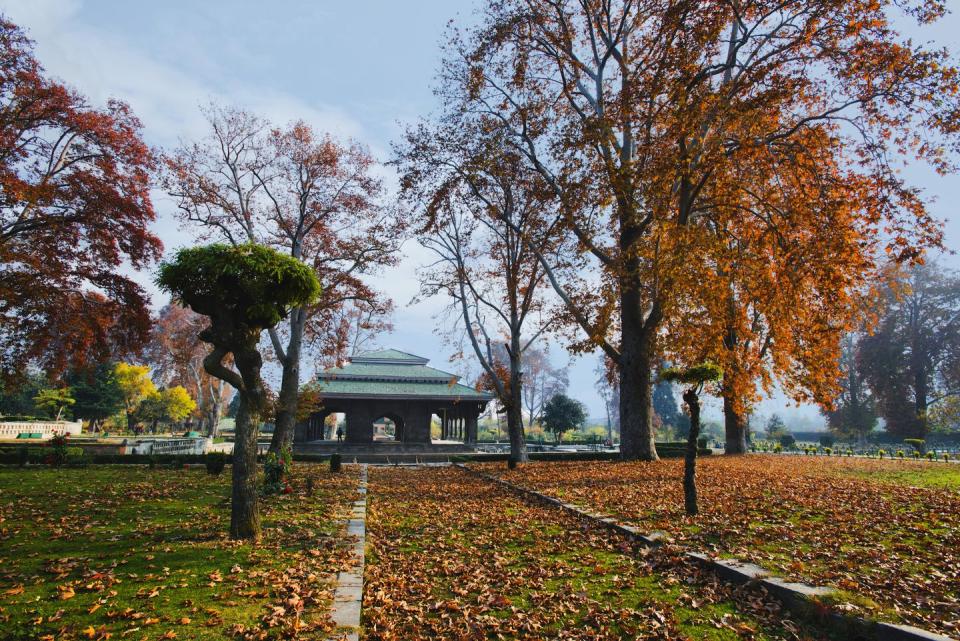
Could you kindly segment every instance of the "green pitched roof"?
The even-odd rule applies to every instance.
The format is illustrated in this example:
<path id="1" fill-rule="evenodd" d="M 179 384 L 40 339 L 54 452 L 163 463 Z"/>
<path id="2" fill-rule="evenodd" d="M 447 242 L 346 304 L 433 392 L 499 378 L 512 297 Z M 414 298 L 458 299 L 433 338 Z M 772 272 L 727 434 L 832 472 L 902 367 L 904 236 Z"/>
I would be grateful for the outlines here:
<path id="1" fill-rule="evenodd" d="M 322 397 L 355 397 L 426 398 L 430 399 L 487 401 L 493 399 L 493 395 L 459 383 L 459 376 L 427 366 L 428 359 L 398 350 L 388 349 L 362 353 L 350 359 L 350 363 L 341 367 L 329 368 L 317 374 Z"/>

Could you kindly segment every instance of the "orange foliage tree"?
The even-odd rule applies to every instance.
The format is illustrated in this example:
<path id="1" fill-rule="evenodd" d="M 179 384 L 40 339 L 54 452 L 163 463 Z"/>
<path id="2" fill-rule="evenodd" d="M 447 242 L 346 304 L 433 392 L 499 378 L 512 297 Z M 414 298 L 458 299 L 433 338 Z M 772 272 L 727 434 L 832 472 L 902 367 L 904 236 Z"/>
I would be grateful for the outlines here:
<path id="1" fill-rule="evenodd" d="M 0 255 L 0 365 L 8 376 L 22 373 L 24 363 L 31 360 L 56 376 L 69 364 L 76 366 L 137 352 L 149 335 L 150 314 L 143 289 L 117 269 L 124 263 L 143 268 L 159 257 L 162 242 L 147 229 L 155 217 L 149 194 L 156 157 L 140 137 L 141 124 L 125 104 L 111 100 L 102 110 L 89 105 L 81 94 L 47 77 L 33 53 L 33 44 L 18 27 L 0 17 Z"/>
<path id="2" fill-rule="evenodd" d="M 939 230 L 919 193 L 896 172 L 899 161 L 918 159 L 943 172 L 952 170 L 958 129 L 957 73 L 947 52 L 912 43 L 893 28 L 890 14 L 901 10 L 922 24 L 933 22 L 946 10 L 942 1 L 804 0 L 788 3 L 765 0 L 499 0 L 490 4 L 479 26 L 451 38 L 440 87 L 447 107 L 502 130 L 505 143 L 522 155 L 554 193 L 558 225 L 591 261 L 594 287 L 553 274 L 548 258 L 542 257 L 545 271 L 568 308 L 569 319 L 616 363 L 620 373 L 622 453 L 625 458 L 654 459 L 651 401 L 652 368 L 662 353 L 661 337 L 672 315 L 696 314 L 708 320 L 693 331 L 671 331 L 671 341 L 682 343 L 707 336 L 712 345 L 728 336 L 728 354 L 720 363 L 731 375 L 725 394 L 743 412 L 763 371 L 784 375 L 789 391 L 822 399 L 832 391 L 831 376 L 814 363 L 820 353 L 832 364 L 843 319 L 830 317 L 838 306 L 824 303 L 823 295 L 849 299 L 870 276 L 879 244 L 899 260 L 917 259 L 923 246 L 939 242 Z M 796 251 L 820 262 L 792 276 Z M 810 322 L 806 337 L 822 332 L 830 337 L 813 346 L 793 332 Z M 785 288 L 787 306 L 776 300 L 764 286 Z M 815 305 L 810 314 L 797 314 L 797 302 Z M 763 259 L 775 261 L 769 273 L 762 273 Z M 838 216 L 840 231 L 823 227 Z"/>

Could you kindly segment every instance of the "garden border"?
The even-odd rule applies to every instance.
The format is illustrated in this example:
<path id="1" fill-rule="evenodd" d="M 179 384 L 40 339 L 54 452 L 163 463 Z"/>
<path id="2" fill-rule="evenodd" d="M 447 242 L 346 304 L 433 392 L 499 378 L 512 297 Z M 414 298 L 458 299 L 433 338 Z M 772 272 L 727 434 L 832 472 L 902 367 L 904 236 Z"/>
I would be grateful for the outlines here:
<path id="1" fill-rule="evenodd" d="M 686 558 L 715 573 L 721 580 L 738 585 L 754 583 L 760 586 L 795 614 L 819 624 L 828 626 L 835 631 L 842 631 L 850 638 L 874 641 L 958 641 L 952 637 L 903 624 L 895 624 L 836 611 L 820 599 L 838 593 L 834 588 L 789 582 L 759 566 L 734 559 L 716 559 L 698 552 L 684 552 Z M 672 539 L 664 532 L 643 533 L 636 527 L 620 523 L 616 519 L 578 507 L 537 491 L 471 468 L 461 463 L 453 463 L 456 467 L 467 473 L 497 484 L 526 499 L 554 506 L 592 524 L 614 531 L 649 548 L 655 548 Z"/>
<path id="2" fill-rule="evenodd" d="M 361 497 L 353 503 L 351 517 L 346 524 L 346 534 L 356 536 L 357 540 L 352 547 L 355 564 L 349 569 L 338 573 L 330 616 L 338 628 L 330 639 L 344 639 L 348 641 L 358 641 L 360 628 L 364 579 L 366 536 L 366 517 L 368 474 L 368 465 L 362 464 L 360 470 L 360 480 L 358 491 Z"/>

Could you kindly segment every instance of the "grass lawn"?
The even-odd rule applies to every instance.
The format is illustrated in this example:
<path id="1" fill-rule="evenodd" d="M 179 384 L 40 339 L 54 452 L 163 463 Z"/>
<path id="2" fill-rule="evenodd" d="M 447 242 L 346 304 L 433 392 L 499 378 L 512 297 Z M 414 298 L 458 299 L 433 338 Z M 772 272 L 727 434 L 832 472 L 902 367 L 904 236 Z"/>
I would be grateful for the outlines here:
<path id="1" fill-rule="evenodd" d="M 736 590 L 684 563 L 669 549 L 650 555 L 607 530 L 585 529 L 584 525 L 560 510 L 531 505 L 496 486 L 455 468 L 370 468 L 368 515 L 368 552 L 363 616 L 367 639 L 594 639 L 681 638 L 718 640 L 742 638 L 765 639 L 823 638 L 818 631 L 802 627 L 753 588 Z"/>
<path id="2" fill-rule="evenodd" d="M 292 480 L 293 494 L 266 498 L 261 502 L 265 536 L 257 546 L 232 542 L 226 536 L 229 524 L 229 469 L 220 477 L 209 476 L 203 468 L 150 470 L 141 466 L 92 466 L 86 469 L 0 468 L 0 627 L 4 639 L 181 639 L 263 638 L 264 633 L 316 632 L 333 628 L 328 616 L 332 574 L 350 562 L 339 520 L 345 518 L 357 493 L 358 469 L 348 466 L 341 475 L 332 475 L 322 466 L 296 466 Z M 306 477 L 313 478 L 313 493 L 306 492 Z"/>
<path id="3" fill-rule="evenodd" d="M 698 464 L 701 515 L 690 518 L 683 513 L 682 460 L 665 460 L 654 463 L 531 463 L 511 472 L 504 465 L 486 464 L 478 467 L 518 483 L 610 515 L 648 531 L 665 530 L 687 548 L 750 560 L 786 576 L 832 586 L 856 595 L 856 606 L 879 618 L 903 621 L 956 636 L 960 625 L 960 467 L 953 464 L 763 455 L 705 457 Z"/>

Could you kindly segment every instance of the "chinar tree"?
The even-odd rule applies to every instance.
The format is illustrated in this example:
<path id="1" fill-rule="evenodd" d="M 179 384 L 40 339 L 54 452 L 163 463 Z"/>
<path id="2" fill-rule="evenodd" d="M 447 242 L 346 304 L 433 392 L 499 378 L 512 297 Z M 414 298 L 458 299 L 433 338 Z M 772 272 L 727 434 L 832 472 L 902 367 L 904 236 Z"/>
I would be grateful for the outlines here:
<path id="1" fill-rule="evenodd" d="M 592 288 L 564 278 L 544 256 L 544 269 L 575 322 L 593 345 L 602 349 L 620 369 L 622 454 L 626 458 L 656 459 L 651 420 L 651 384 L 679 287 L 695 287 L 724 331 L 710 330 L 710 343 L 729 337 L 723 363 L 731 412 L 745 414 L 756 397 L 757 380 L 765 385 L 776 377 L 798 400 L 826 400 L 835 387 L 839 339 L 849 319 L 830 317 L 871 275 L 877 250 L 901 260 L 914 260 L 941 235 L 919 192 L 897 172 L 900 161 L 924 162 L 943 173 L 955 170 L 960 110 L 957 70 L 949 52 L 914 43 L 894 28 L 894 14 L 905 14 L 922 25 L 936 21 L 947 9 L 943 1 L 805 0 L 781 4 L 759 0 L 502 0 L 490 3 L 477 27 L 451 39 L 440 91 L 447 107 L 501 128 L 505 139 L 542 177 L 556 198 L 557 228 L 575 240 L 595 275 Z M 698 252 L 711 252 L 711 274 L 692 274 L 688 234 L 703 236 Z M 803 340 L 787 340 L 799 327 L 828 338 L 811 351 Z"/>
<path id="2" fill-rule="evenodd" d="M 437 259 L 421 273 L 421 295 L 447 295 L 456 328 L 462 330 L 483 370 L 480 384 L 494 392 L 507 417 L 511 461 L 524 463 L 527 458 L 522 412 L 525 356 L 547 329 L 551 318 L 545 297 L 550 291 L 536 253 L 555 253 L 556 245 L 544 222 L 544 188 L 538 175 L 526 170 L 521 158 L 495 138 L 457 122 L 447 122 L 435 127 L 424 126 L 408 131 L 406 144 L 398 149 L 398 164 L 402 172 L 403 198 L 413 207 L 421 209 L 425 220 L 420 241 Z"/>
<path id="3" fill-rule="evenodd" d="M 685 510 L 688 515 L 697 515 L 699 510 L 696 482 L 696 462 L 698 451 L 698 440 L 700 432 L 700 397 L 705 385 L 722 380 L 722 370 L 715 364 L 707 362 L 685 368 L 668 368 L 661 372 L 661 378 L 665 381 L 681 384 L 685 387 L 682 397 L 689 411 L 690 424 L 685 455 L 684 474 L 683 482 Z"/>
<path id="4" fill-rule="evenodd" d="M 161 265 L 157 283 L 178 301 L 209 320 L 209 325 L 199 333 L 199 338 L 213 347 L 204 360 L 204 367 L 209 374 L 225 381 L 237 390 L 239 401 L 235 425 L 236 435 L 233 456 L 230 536 L 235 539 L 257 539 L 260 533 L 256 478 L 257 434 L 260 423 L 270 409 L 269 396 L 260 372 L 264 361 L 257 347 L 263 331 L 274 327 L 294 309 L 313 303 L 320 294 L 320 284 L 313 270 L 299 260 L 266 247 L 254 244 L 214 245 L 179 250 L 174 260 Z M 229 354 L 237 370 L 225 366 L 224 362 Z"/>
<path id="5" fill-rule="evenodd" d="M 180 218 L 193 224 L 201 236 L 234 244 L 257 243 L 285 253 L 311 266 L 322 284 L 322 294 L 311 306 L 291 308 L 283 323 L 267 328 L 273 355 L 281 367 L 275 426 L 270 448 L 274 452 L 292 445 L 304 350 L 311 349 L 317 361 L 335 361 L 345 356 L 352 324 L 341 321 L 352 316 L 365 318 L 364 327 L 372 332 L 384 326 L 393 303 L 366 283 L 363 278 L 397 262 L 396 252 L 404 237 L 404 221 L 380 203 L 384 188 L 375 173 L 375 161 L 366 148 L 355 142 L 344 144 L 327 135 L 320 135 L 303 121 L 276 128 L 254 114 L 238 109 L 212 106 L 204 111 L 209 125 L 208 134 L 196 142 L 182 146 L 166 159 L 163 183 L 168 193 L 177 199 Z"/>

